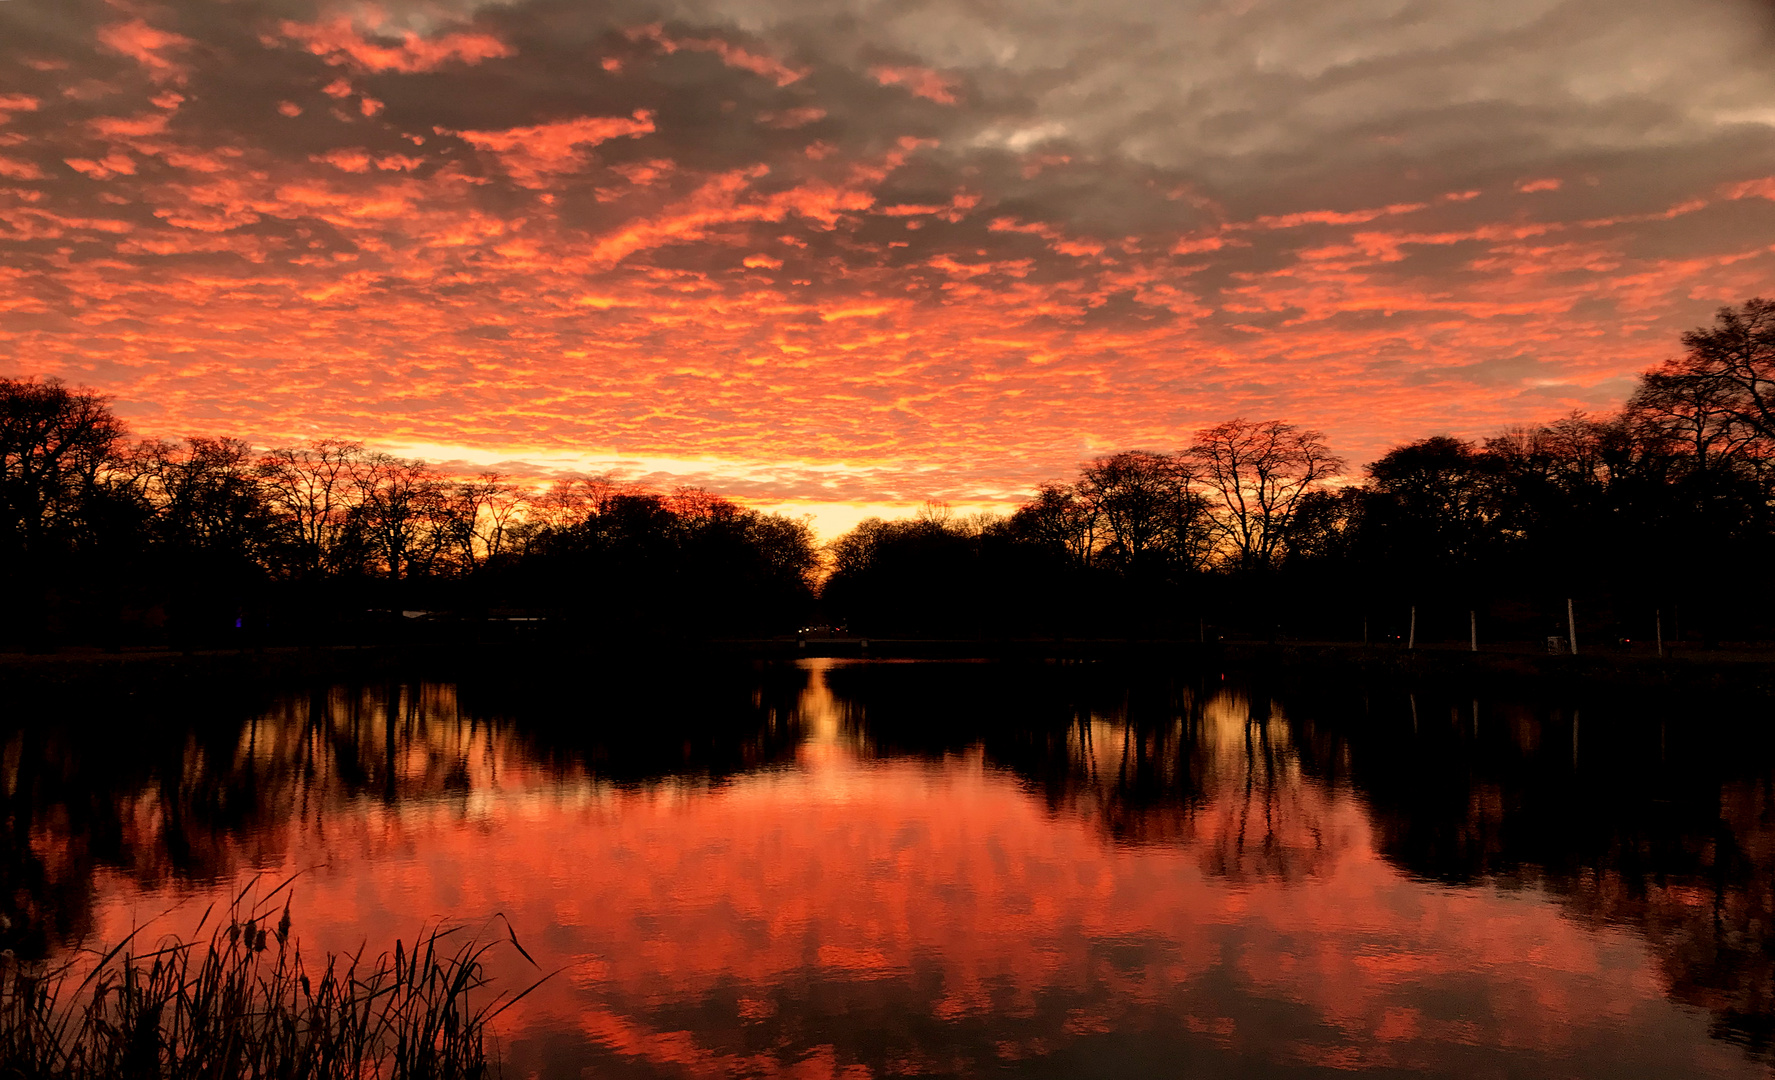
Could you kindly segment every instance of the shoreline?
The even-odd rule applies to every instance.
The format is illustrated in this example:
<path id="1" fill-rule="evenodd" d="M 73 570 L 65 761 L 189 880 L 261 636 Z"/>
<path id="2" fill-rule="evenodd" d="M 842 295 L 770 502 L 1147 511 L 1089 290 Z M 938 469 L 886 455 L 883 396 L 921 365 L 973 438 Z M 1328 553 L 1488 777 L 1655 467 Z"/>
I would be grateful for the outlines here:
<path id="1" fill-rule="evenodd" d="M 1166 639 L 1028 639 L 782 638 L 760 639 L 472 644 L 406 643 L 325 646 L 291 645 L 233 649 L 64 650 L 52 653 L 0 653 L 0 690 L 127 690 L 208 686 L 290 680 L 312 681 L 418 675 L 447 682 L 519 662 L 528 669 L 558 661 L 565 671 L 613 665 L 669 666 L 680 661 L 740 662 L 787 661 L 803 658 L 1041 662 L 1133 662 L 1270 677 L 1352 676 L 1402 682 L 1513 684 L 1526 688 L 1721 693 L 1775 700 L 1775 655 L 1763 650 L 1686 650 L 1670 658 L 1617 652 L 1551 656 L 1502 646 L 1476 652 L 1452 646 L 1404 647 L 1331 642 L 1201 642 Z"/>

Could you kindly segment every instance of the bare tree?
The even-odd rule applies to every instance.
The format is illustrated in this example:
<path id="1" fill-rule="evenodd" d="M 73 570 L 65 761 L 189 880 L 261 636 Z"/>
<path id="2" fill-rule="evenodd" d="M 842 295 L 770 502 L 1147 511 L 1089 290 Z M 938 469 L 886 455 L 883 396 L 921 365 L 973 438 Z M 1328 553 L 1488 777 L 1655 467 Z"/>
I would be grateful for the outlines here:
<path id="1" fill-rule="evenodd" d="M 490 473 L 481 475 L 480 482 L 490 487 L 484 498 L 480 539 L 488 560 L 497 559 L 511 551 L 520 534 L 520 527 L 528 505 L 522 487 L 507 482 L 497 474 Z"/>
<path id="2" fill-rule="evenodd" d="M 612 475 L 600 474 L 588 477 L 567 477 L 554 482 L 528 501 L 527 522 L 536 531 L 572 529 L 604 511 L 610 500 L 631 489 Z"/>
<path id="3" fill-rule="evenodd" d="M 356 480 L 364 449 L 359 443 L 336 439 L 321 439 L 300 446 L 272 449 L 259 460 L 258 472 L 272 506 L 294 529 L 306 570 L 317 571 L 333 568 L 351 523 L 351 510 L 361 500 Z"/>
<path id="4" fill-rule="evenodd" d="M 1775 396 L 1775 304 L 1754 297 L 1741 309 L 1721 308 L 1715 328 L 1690 330 L 1682 339 L 1690 351 L 1642 374 L 1638 388 L 1629 401 L 1623 416 L 1641 438 L 1653 438 L 1678 454 L 1695 473 L 1709 473 L 1723 467 L 1744 467 L 1755 473 L 1765 472 L 1775 449 L 1775 426 L 1770 423 L 1771 398 Z"/>
<path id="5" fill-rule="evenodd" d="M 1284 544 L 1290 523 L 1304 496 L 1319 488 L 1343 467 L 1344 462 L 1329 451 L 1321 433 L 1276 420 L 1252 422 L 1239 418 L 1199 431 L 1188 453 L 1197 466 L 1199 481 L 1207 495 L 1214 525 L 1223 553 L 1243 569 L 1262 569 L 1274 564 Z"/>
<path id="6" fill-rule="evenodd" d="M 457 482 L 449 491 L 443 505 L 440 526 L 453 555 L 463 569 L 472 571 L 505 553 L 514 538 L 515 526 L 524 503 L 520 489 L 497 473 L 488 472 L 470 481 Z"/>
<path id="7" fill-rule="evenodd" d="M 1617 477 L 1617 470 L 1628 464 L 1617 450 L 1626 433 L 1622 422 L 1616 417 L 1594 418 L 1582 411 L 1574 411 L 1554 421 L 1536 426 L 1516 425 L 1485 441 L 1485 453 L 1515 484 L 1538 483 L 1571 496 L 1588 496 L 1606 489 Z"/>
<path id="8" fill-rule="evenodd" d="M 1210 539 L 1205 501 L 1193 488 L 1193 463 L 1183 456 L 1130 450 L 1097 459 L 1086 466 L 1075 489 L 1079 500 L 1089 507 L 1088 517 L 1103 524 L 1107 543 L 1096 555 L 1129 570 L 1143 570 L 1158 564 L 1181 564 L 1193 570 L 1207 552 Z"/>
<path id="9" fill-rule="evenodd" d="M 404 460 L 381 452 L 359 458 L 353 474 L 361 498 L 354 510 L 376 559 L 380 562 L 390 578 L 398 581 L 428 569 L 449 543 L 449 531 L 443 524 L 445 496 L 443 482 L 424 462 Z"/>
<path id="10" fill-rule="evenodd" d="M 262 561 L 279 540 L 273 514 L 261 483 L 253 451 L 248 443 L 237 439 L 192 437 L 181 444 L 168 441 L 145 441 L 133 452 L 134 476 L 139 490 L 155 510 L 155 529 L 163 540 L 190 551 Z"/>
<path id="11" fill-rule="evenodd" d="M 1017 509 L 1011 519 L 1010 526 L 1016 534 L 1050 547 L 1065 551 L 1071 562 L 1081 566 L 1089 565 L 1097 549 L 1100 518 L 1098 507 L 1080 497 L 1077 488 L 1072 485 L 1048 482 L 1040 485 L 1034 498 Z"/>
<path id="12" fill-rule="evenodd" d="M 954 517 L 953 509 L 947 501 L 926 499 L 917 510 L 915 517 L 921 523 L 941 529 L 948 529 Z"/>
<path id="13" fill-rule="evenodd" d="M 730 516 L 739 509 L 736 505 L 711 493 L 706 489 L 695 486 L 681 486 L 663 500 L 665 507 L 682 520 L 691 521 L 702 521 L 717 517 Z"/>
<path id="14" fill-rule="evenodd" d="M 1711 385 L 1710 399 L 1725 411 L 1726 415 L 1764 440 L 1775 440 L 1775 301 L 1752 297 L 1739 308 L 1723 307 L 1718 310 L 1714 327 L 1690 330 L 1681 337 L 1689 352 L 1661 372 Z"/>
<path id="15" fill-rule="evenodd" d="M 952 522 L 950 526 L 953 530 L 970 537 L 983 537 L 1004 527 L 1007 520 L 1004 515 L 987 510 L 980 510 L 970 514 L 958 515 Z"/>

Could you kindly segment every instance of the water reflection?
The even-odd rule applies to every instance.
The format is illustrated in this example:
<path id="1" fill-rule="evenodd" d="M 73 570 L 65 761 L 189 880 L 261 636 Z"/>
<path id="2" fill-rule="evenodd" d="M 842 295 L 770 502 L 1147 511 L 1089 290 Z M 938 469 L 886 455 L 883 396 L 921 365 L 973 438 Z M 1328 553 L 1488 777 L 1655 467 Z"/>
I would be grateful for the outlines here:
<path id="1" fill-rule="evenodd" d="M 229 889 L 251 872 L 302 870 L 299 930 L 320 945 L 393 938 L 425 916 L 506 913 L 565 974 L 525 1004 L 506 1047 L 515 1075 L 665 1075 L 1118 1074 L 1140 1071 L 1284 1076 L 1347 1068 L 1457 1076 L 1760 1075 L 1775 1012 L 1769 743 L 1715 718 L 1591 704 L 1475 702 L 1464 695 L 1357 686 L 1261 686 L 1096 666 L 818 663 L 756 670 L 631 672 L 629 678 L 494 680 L 345 687 L 256 701 L 173 702 L 21 717 L 4 739 L 6 945 L 40 953 L 80 935 L 110 936 L 178 901 Z"/>

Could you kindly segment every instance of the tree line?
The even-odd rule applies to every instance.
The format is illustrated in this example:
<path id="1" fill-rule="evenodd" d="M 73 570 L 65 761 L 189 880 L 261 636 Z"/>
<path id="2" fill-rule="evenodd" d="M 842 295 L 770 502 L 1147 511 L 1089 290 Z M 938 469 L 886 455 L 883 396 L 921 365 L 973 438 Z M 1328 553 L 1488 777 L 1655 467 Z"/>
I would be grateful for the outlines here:
<path id="1" fill-rule="evenodd" d="M 13 646 L 335 639 L 412 616 L 509 625 L 539 621 L 587 635 L 769 635 L 823 620 L 859 633 L 961 636 L 1283 635 L 1383 639 L 1404 633 L 1407 611 L 1421 612 L 1423 637 L 1461 635 L 1483 618 L 1487 638 L 1533 638 L 1560 628 L 1569 597 L 1601 640 L 1649 636 L 1657 620 L 1670 638 L 1767 634 L 1775 528 L 1775 303 L 1755 298 L 1682 337 L 1684 352 L 1643 375 L 1621 410 L 1511 428 L 1479 442 L 1438 435 L 1394 447 L 1352 479 L 1320 433 L 1288 422 L 1236 419 L 1201 430 L 1178 452 L 1130 450 L 1087 462 L 1071 481 L 1044 483 L 1011 515 L 955 516 L 939 503 L 904 521 L 868 520 L 821 550 L 804 522 L 744 508 L 696 488 L 661 494 L 604 477 L 566 479 L 532 490 L 495 473 L 453 479 L 426 465 L 332 438 L 264 451 L 226 437 L 135 441 L 99 394 L 51 381 L 0 378 L 0 641 Z"/>
<path id="2" fill-rule="evenodd" d="M 133 440 L 101 396 L 54 381 L 0 378 L 0 641 L 23 648 L 57 643 L 194 645 L 336 636 L 417 617 L 514 623 L 547 619 L 599 634 L 766 633 L 798 624 L 812 607 L 819 554 L 807 523 L 743 508 L 698 489 L 659 493 L 604 477 L 565 479 L 533 492 L 493 472 L 467 479 L 447 477 L 428 465 L 332 438 L 258 452 L 239 439 Z"/>
<path id="3" fill-rule="evenodd" d="M 957 517 L 933 504 L 911 520 L 866 522 L 836 542 L 824 595 L 830 612 L 856 630 L 877 633 L 1308 636 L 1379 641 L 1406 634 L 1415 608 L 1424 640 L 1467 636 L 1481 624 L 1486 638 L 1523 640 L 1564 632 L 1567 598 L 1596 643 L 1679 636 L 1713 640 L 1771 632 L 1769 571 L 1775 544 L 1775 302 L 1753 299 L 1682 336 L 1683 353 L 1642 374 L 1628 401 L 1609 416 L 1575 413 L 1542 424 L 1515 426 L 1479 442 L 1438 435 L 1393 447 L 1350 482 L 1320 433 L 1281 421 L 1234 420 L 1201 430 L 1181 452 L 1125 451 L 1089 461 L 1071 481 L 1047 483 L 1009 517 Z"/>

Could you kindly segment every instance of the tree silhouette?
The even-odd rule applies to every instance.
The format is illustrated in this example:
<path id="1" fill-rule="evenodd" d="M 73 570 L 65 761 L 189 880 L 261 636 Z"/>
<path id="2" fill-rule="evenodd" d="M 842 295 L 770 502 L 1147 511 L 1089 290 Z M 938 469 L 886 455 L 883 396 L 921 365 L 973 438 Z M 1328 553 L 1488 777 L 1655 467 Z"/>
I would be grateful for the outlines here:
<path id="1" fill-rule="evenodd" d="M 267 452 L 259 462 L 259 475 L 269 503 L 293 531 L 297 545 L 296 564 L 303 572 L 316 573 L 345 569 L 347 552 L 361 548 L 351 537 L 353 522 L 351 511 L 358 501 L 357 468 L 365 453 L 362 444 L 338 439 L 322 439 L 300 446 L 278 448 Z"/>
<path id="2" fill-rule="evenodd" d="M 1147 574 L 1162 566 L 1175 565 L 1187 570 L 1199 569 L 1213 542 L 1205 499 L 1194 490 L 1195 473 L 1190 458 L 1135 450 L 1098 458 L 1085 467 L 1075 491 L 1091 520 L 1103 523 L 1106 543 L 1096 556 L 1130 573 Z"/>
<path id="3" fill-rule="evenodd" d="M 1303 498 L 1323 485 L 1343 467 L 1343 461 L 1330 452 L 1321 433 L 1276 420 L 1256 422 L 1236 419 L 1199 431 L 1188 452 L 1198 468 L 1197 476 L 1206 492 L 1219 541 L 1228 558 L 1243 570 L 1265 569 L 1273 565 L 1286 542 L 1291 521 Z"/>
<path id="4" fill-rule="evenodd" d="M 354 509 L 375 562 L 395 581 L 428 571 L 449 543 L 450 531 L 445 518 L 446 498 L 442 479 L 421 461 L 406 460 L 380 452 L 362 457 L 353 472 L 360 499 Z"/>
<path id="5" fill-rule="evenodd" d="M 91 391 L 71 389 L 58 381 L 0 378 L 0 525 L 6 546 L 16 553 L 41 552 L 46 545 L 73 543 L 86 523 L 85 514 L 126 434 L 123 426 L 113 414 L 105 398 Z"/>
<path id="6" fill-rule="evenodd" d="M 1753 297 L 1737 308 L 1726 306 L 1718 310 L 1714 327 L 1694 329 L 1684 334 L 1681 341 L 1688 351 L 1668 373 L 1662 368 L 1659 372 L 1709 385 L 1711 398 L 1724 408 L 1729 418 L 1746 427 L 1761 440 L 1775 441 L 1775 302 Z"/>

